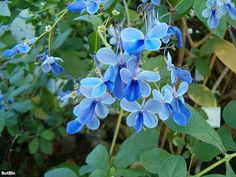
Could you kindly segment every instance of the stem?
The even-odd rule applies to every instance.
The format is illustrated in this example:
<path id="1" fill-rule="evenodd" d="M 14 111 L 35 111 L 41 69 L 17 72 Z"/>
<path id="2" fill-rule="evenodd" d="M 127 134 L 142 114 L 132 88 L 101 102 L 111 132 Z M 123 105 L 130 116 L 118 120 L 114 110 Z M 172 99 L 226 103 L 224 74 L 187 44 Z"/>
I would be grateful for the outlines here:
<path id="1" fill-rule="evenodd" d="M 111 46 L 107 41 L 101 32 L 98 31 L 98 34 L 101 39 L 106 47 L 109 48 L 111 48 Z"/>
<path id="2" fill-rule="evenodd" d="M 225 162 L 230 160 L 235 157 L 236 157 L 236 153 L 232 153 L 234 154 L 227 155 L 222 159 L 216 162 L 202 171 L 196 175 L 196 177 L 200 177 L 216 167 Z"/>
<path id="3" fill-rule="evenodd" d="M 52 29 L 49 33 L 48 40 L 48 50 L 50 56 L 51 43 L 52 41 Z"/>
<path id="4" fill-rule="evenodd" d="M 127 24 L 129 28 L 131 25 L 130 17 L 128 7 L 126 1 L 127 0 L 122 0 L 124 5 L 127 18 Z"/>
<path id="5" fill-rule="evenodd" d="M 119 117 L 118 118 L 116 127 L 112 142 L 110 149 L 110 155 L 114 154 L 113 153 L 116 142 L 118 135 L 121 124 L 122 118 L 124 114 L 123 110 L 121 110 L 119 114 Z"/>

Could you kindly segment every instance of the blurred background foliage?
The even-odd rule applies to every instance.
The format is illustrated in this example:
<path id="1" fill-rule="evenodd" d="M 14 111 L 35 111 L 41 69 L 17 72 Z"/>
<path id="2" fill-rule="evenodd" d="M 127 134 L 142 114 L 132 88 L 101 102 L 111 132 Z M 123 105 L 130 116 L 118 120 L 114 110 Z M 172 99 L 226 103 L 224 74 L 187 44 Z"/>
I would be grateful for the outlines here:
<path id="1" fill-rule="evenodd" d="M 121 22 L 126 18 L 124 6 L 121 0 L 109 0 L 105 7 L 105 12 L 97 16 L 80 15 L 79 13 L 68 13 L 57 25 L 52 35 L 51 55 L 63 58 L 64 73 L 57 77 L 50 74 L 42 74 L 39 65 L 36 61 L 37 55 L 45 51 L 48 45 L 48 38 L 47 34 L 34 45 L 29 55 L 17 56 L 10 60 L 1 56 L 0 65 L 0 88 L 1 92 L 0 103 L 0 127 L 1 139 L 0 144 L 1 170 L 15 170 L 18 176 L 25 176 L 36 177 L 41 176 L 48 170 L 46 177 L 58 176 L 73 177 L 86 175 L 91 172 L 90 177 L 105 177 L 107 173 L 116 176 L 134 177 L 139 176 L 165 176 L 162 171 L 171 170 L 166 166 L 159 167 L 170 154 L 182 155 L 187 161 L 194 164 L 189 170 L 192 175 L 197 167 L 205 166 L 219 158 L 222 151 L 236 151 L 236 119 L 235 115 L 236 101 L 230 101 L 236 99 L 236 62 L 235 57 L 236 49 L 234 40 L 236 23 L 225 16 L 216 30 L 207 30 L 206 21 L 201 15 L 201 11 L 205 8 L 205 0 L 197 0 L 193 1 L 183 0 L 176 9 L 175 7 L 181 0 L 173 0 L 163 1 L 163 5 L 159 7 L 161 20 L 167 22 L 171 19 L 171 23 L 181 28 L 184 39 L 184 48 L 174 52 L 174 62 L 179 66 L 183 65 L 191 71 L 195 79 L 188 92 L 188 102 L 196 108 L 190 108 L 194 118 L 201 120 L 192 123 L 182 130 L 170 122 L 159 126 L 159 131 L 147 130 L 140 134 L 129 136 L 133 133 L 124 123 L 121 127 L 116 148 L 117 154 L 114 158 L 111 166 L 108 153 L 105 147 L 109 148 L 116 123 L 117 115 L 112 115 L 104 122 L 99 130 L 91 132 L 86 131 L 73 136 L 68 136 L 65 131 L 66 123 L 72 118 L 72 108 L 79 100 L 70 100 L 69 104 L 63 107 L 57 95 L 61 91 L 73 90 L 73 81 L 69 78 L 73 77 L 77 80 L 88 75 L 94 68 L 91 56 L 103 45 L 97 31 L 97 26 L 103 24 L 107 27 L 113 23 L 105 19 L 112 17 L 112 10 L 116 9 L 121 14 L 114 18 L 116 22 Z M 39 36 L 43 33 L 46 25 L 53 25 L 60 15 L 62 10 L 72 1 L 66 0 L 15 0 L 13 1 L 0 1 L 0 51 L 10 48 L 17 43 L 21 43 L 24 39 Z M 207 119 L 206 113 L 199 107 L 214 107 L 218 106 L 222 108 L 222 127 L 215 131 L 203 122 L 202 118 Z M 161 71 L 164 65 L 162 53 L 152 52 L 145 55 L 143 69 L 153 70 L 157 68 Z M 133 26 L 143 27 L 142 17 L 136 10 L 140 0 L 128 0 L 130 18 Z M 179 164 L 179 169 L 188 170 L 181 156 L 168 160 L 170 164 Z M 226 169 L 228 174 L 234 174 L 232 168 L 236 169 L 235 163 L 233 168 L 228 164 Z M 203 128 L 209 129 L 208 135 L 200 132 Z M 215 172 L 224 173 L 224 166 Z M 157 144 L 167 150 L 156 148 Z M 218 144 L 211 138 L 219 140 Z M 165 71 L 161 74 L 165 79 Z M 127 137 L 129 138 L 122 144 Z"/>

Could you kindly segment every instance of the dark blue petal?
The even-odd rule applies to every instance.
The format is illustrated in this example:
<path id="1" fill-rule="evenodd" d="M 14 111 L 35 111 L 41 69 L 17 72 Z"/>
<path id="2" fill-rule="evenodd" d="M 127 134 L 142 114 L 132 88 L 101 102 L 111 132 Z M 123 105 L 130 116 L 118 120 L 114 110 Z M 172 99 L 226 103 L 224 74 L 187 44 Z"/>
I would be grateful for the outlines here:
<path id="1" fill-rule="evenodd" d="M 6 57 L 10 58 L 11 57 L 15 55 L 19 52 L 18 47 L 18 45 L 15 46 L 11 49 L 6 50 L 3 52 L 3 56 Z"/>
<path id="2" fill-rule="evenodd" d="M 176 69 L 178 72 L 179 78 L 183 81 L 188 83 L 191 84 L 193 80 L 190 72 L 186 70 L 184 70 L 180 68 L 176 68 Z"/>
<path id="3" fill-rule="evenodd" d="M 64 71 L 63 67 L 56 63 L 52 63 L 54 64 L 51 64 L 53 74 L 57 75 L 58 74 L 62 73 Z"/>
<path id="4" fill-rule="evenodd" d="M 80 131 L 83 127 L 82 123 L 81 125 L 77 120 L 74 120 L 70 121 L 67 125 L 67 133 L 70 134 L 74 134 Z"/>
<path id="5" fill-rule="evenodd" d="M 80 109 L 78 113 L 77 111 L 78 120 L 80 123 L 84 125 L 90 122 L 93 118 L 95 114 L 95 112 L 96 102 L 93 102 L 86 107 Z"/>
<path id="6" fill-rule="evenodd" d="M 139 81 L 137 80 L 133 80 L 127 84 L 125 88 L 125 98 L 129 101 L 134 101 L 138 99 L 139 97 L 140 99 L 141 94 Z"/>
<path id="7" fill-rule="evenodd" d="M 236 8 L 231 5 L 229 2 L 227 5 L 227 10 L 230 16 L 233 20 L 236 20 Z"/>
<path id="8" fill-rule="evenodd" d="M 219 19 L 217 18 L 216 11 L 212 11 L 212 14 L 209 18 L 207 22 L 210 28 L 216 28 L 219 24 Z"/>
<path id="9" fill-rule="evenodd" d="M 87 12 L 90 14 L 95 14 L 99 8 L 98 2 L 94 1 L 90 1 L 89 3 L 88 1 L 87 8 Z"/>
<path id="10" fill-rule="evenodd" d="M 168 107 L 171 115 L 176 124 L 180 126 L 186 126 L 187 124 L 187 119 L 185 115 L 181 113 L 175 111 L 173 107 L 169 104 L 168 103 Z"/>
<path id="11" fill-rule="evenodd" d="M 72 12 L 76 12 L 81 11 L 85 8 L 86 8 L 86 5 L 84 1 L 82 0 L 77 0 L 68 6 L 67 7 L 68 11 Z"/>
<path id="12" fill-rule="evenodd" d="M 135 129 L 138 134 L 142 129 L 144 123 L 143 122 L 143 114 L 139 112 L 138 115 L 138 119 L 137 117 L 136 124 L 134 126 Z"/>
<path id="13" fill-rule="evenodd" d="M 189 110 L 181 100 L 178 100 L 179 111 L 183 114 L 184 114 L 187 119 L 189 119 L 191 116 L 191 114 Z"/>
<path id="14" fill-rule="evenodd" d="M 115 75 L 114 84 L 113 95 L 118 98 L 120 99 L 124 97 L 124 90 L 125 84 L 122 80 L 120 74 L 120 69 L 121 69 L 120 65 L 117 65 L 115 69 Z"/>
<path id="15" fill-rule="evenodd" d="M 181 30 L 177 27 L 175 26 L 173 26 L 169 28 L 172 28 L 175 33 L 177 40 L 177 48 L 182 48 L 183 46 L 183 41 L 182 34 Z"/>

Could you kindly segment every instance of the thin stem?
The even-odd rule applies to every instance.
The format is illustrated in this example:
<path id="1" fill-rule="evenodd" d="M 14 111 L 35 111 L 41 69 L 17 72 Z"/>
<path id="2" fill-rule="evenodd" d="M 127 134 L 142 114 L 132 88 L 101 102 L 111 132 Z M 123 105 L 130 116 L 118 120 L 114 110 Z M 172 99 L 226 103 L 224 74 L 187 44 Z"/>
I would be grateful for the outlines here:
<path id="1" fill-rule="evenodd" d="M 193 164 L 194 156 L 196 155 L 192 154 L 191 156 L 190 163 L 188 169 L 188 174 L 190 174 L 192 165 Z"/>
<path id="2" fill-rule="evenodd" d="M 128 6 L 126 2 L 126 0 L 122 0 L 124 5 L 127 18 L 127 24 L 129 28 L 131 25 L 130 17 L 129 12 Z"/>
<path id="3" fill-rule="evenodd" d="M 215 168 L 221 164 L 232 159 L 232 158 L 236 157 L 236 153 L 232 153 L 234 154 L 227 155 L 222 159 L 216 162 L 202 171 L 196 175 L 196 177 L 200 177 L 205 174 L 211 170 Z"/>
<path id="4" fill-rule="evenodd" d="M 52 29 L 49 33 L 48 40 L 48 50 L 50 56 L 51 43 L 52 41 Z"/>
<path id="5" fill-rule="evenodd" d="M 122 118 L 124 114 L 123 110 L 121 110 L 119 114 L 119 116 L 117 122 L 115 131 L 112 142 L 110 149 L 110 155 L 114 154 L 113 153 L 116 142 L 118 135 L 121 124 Z"/>
<path id="6" fill-rule="evenodd" d="M 101 39 L 106 47 L 109 48 L 111 48 L 111 46 L 107 41 L 101 32 L 98 31 L 98 34 Z"/>

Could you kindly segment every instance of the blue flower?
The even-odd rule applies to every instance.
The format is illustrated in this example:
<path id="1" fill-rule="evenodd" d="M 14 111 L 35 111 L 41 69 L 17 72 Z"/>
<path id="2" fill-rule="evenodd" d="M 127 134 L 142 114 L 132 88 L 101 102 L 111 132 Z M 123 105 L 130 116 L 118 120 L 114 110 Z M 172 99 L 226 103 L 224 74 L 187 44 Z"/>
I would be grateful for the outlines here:
<path id="1" fill-rule="evenodd" d="M 216 28 L 219 24 L 219 19 L 223 16 L 222 11 L 220 7 L 220 3 L 218 1 L 214 0 L 207 0 L 206 4 L 207 8 L 202 11 L 202 15 L 204 18 L 208 18 L 207 22 L 209 27 L 212 28 Z"/>
<path id="2" fill-rule="evenodd" d="M 45 53 L 40 55 L 37 57 L 37 61 L 38 61 L 42 62 L 41 67 L 42 71 L 45 73 L 47 73 L 51 71 L 52 73 L 56 75 L 62 73 L 64 71 L 63 67 L 58 64 L 57 65 L 57 61 L 59 61 L 63 62 L 64 61 L 60 58 L 51 56 L 48 56 L 48 52 L 46 51 Z"/>
<path id="3" fill-rule="evenodd" d="M 106 71 L 103 77 L 101 74 L 100 78 L 98 77 L 89 77 L 81 80 L 81 86 L 83 89 L 84 90 L 82 94 L 84 94 L 84 96 L 88 97 L 88 95 L 86 91 L 87 88 L 90 94 L 90 90 L 92 90 L 91 97 L 93 98 L 97 98 L 103 96 L 106 92 L 108 90 L 112 92 L 114 87 L 113 81 L 114 73 L 114 69 L 113 67 L 109 67 Z"/>
<path id="4" fill-rule="evenodd" d="M 38 37 L 36 37 L 34 38 L 25 40 L 24 43 L 18 44 L 13 47 L 10 49 L 8 49 L 3 52 L 3 56 L 9 58 L 10 58 L 19 53 L 21 54 L 25 54 L 29 52 L 31 48 L 30 46 L 34 44 L 38 39 Z"/>
<path id="5" fill-rule="evenodd" d="M 171 103 L 173 99 L 172 91 L 171 91 L 168 89 L 165 88 L 170 86 L 164 86 L 161 90 L 161 92 L 157 90 L 154 89 L 152 93 L 153 93 L 153 98 L 159 101 L 163 104 L 161 111 L 158 112 L 158 114 L 160 118 L 160 119 L 164 121 L 168 119 L 170 115 L 169 107 L 168 104 L 172 104 Z"/>
<path id="6" fill-rule="evenodd" d="M 234 20 L 236 20 L 236 11 L 235 4 L 230 0 L 218 0 L 220 1 L 218 2 L 222 4 L 221 8 L 222 7 L 223 14 L 227 13 L 228 11 L 229 16 Z"/>
<path id="7" fill-rule="evenodd" d="M 187 91 L 188 89 L 188 85 L 186 82 L 182 82 L 179 86 L 178 90 L 176 92 L 175 88 L 173 88 L 169 86 L 168 85 L 163 88 L 163 92 L 171 92 L 173 97 L 172 101 L 171 103 L 167 103 L 167 106 L 169 110 L 170 115 L 173 119 L 177 125 L 182 126 L 186 126 L 188 121 L 191 116 L 189 109 L 186 107 L 183 96 Z"/>
<path id="8" fill-rule="evenodd" d="M 130 59 L 127 64 L 127 68 L 122 68 L 120 71 L 120 73 L 122 81 L 126 84 L 125 88 L 124 93 L 125 98 L 129 101 L 134 101 L 141 97 L 146 97 L 150 95 L 151 89 L 148 83 L 146 82 L 156 82 L 160 80 L 160 76 L 158 73 L 150 71 L 141 71 L 141 69 L 139 68 L 137 59 Z"/>
<path id="9" fill-rule="evenodd" d="M 166 44 L 170 41 L 170 38 L 174 35 L 176 36 L 177 40 L 177 48 L 182 48 L 183 46 L 182 32 L 181 31 L 178 27 L 174 26 L 169 26 L 168 29 L 167 34 L 162 38 L 162 42 Z"/>
<path id="10" fill-rule="evenodd" d="M 73 12 L 78 12 L 78 11 L 80 12 L 85 10 L 86 8 L 86 11 L 90 14 L 94 14 L 98 11 L 99 7 L 100 2 L 101 3 L 103 3 L 107 0 L 86 0 L 88 1 L 81 0 L 77 0 L 68 6 L 67 7 L 68 11 Z"/>
<path id="11" fill-rule="evenodd" d="M 156 6 L 159 6 L 160 4 L 160 0 L 151 0 L 151 3 Z M 145 3 L 144 4 L 148 2 L 148 0 L 140 0 L 143 2 L 141 3 Z"/>
<path id="12" fill-rule="evenodd" d="M 141 105 L 137 102 L 130 102 L 125 99 L 122 99 L 120 103 L 121 108 L 126 111 L 129 112 L 131 112 L 128 116 L 126 120 L 127 125 L 134 128 L 137 131 L 135 132 L 139 132 L 141 131 L 143 126 L 147 127 L 148 128 L 153 128 L 157 126 L 158 122 L 158 120 L 155 114 L 157 114 L 162 109 L 162 105 L 159 101 L 152 99 L 148 100 L 144 105 L 144 100 L 142 105 Z"/>
<path id="13" fill-rule="evenodd" d="M 166 34 L 168 29 L 168 25 L 165 23 L 158 23 L 148 31 L 147 32 L 146 36 L 144 36 L 144 34 L 142 32 L 135 28 L 126 28 L 121 31 L 121 37 L 123 44 L 124 50 L 131 54 L 138 54 L 142 53 L 144 49 L 151 51 L 154 51 L 160 49 L 161 45 L 161 40 Z"/>
<path id="14" fill-rule="evenodd" d="M 106 93 L 102 96 L 102 97 L 94 99 L 95 98 L 85 98 L 81 101 L 79 105 L 75 106 L 74 110 L 73 111 L 74 114 L 77 118 L 74 120 L 70 121 L 67 125 L 67 132 L 70 134 L 74 134 L 78 132 L 85 126 L 91 130 L 95 130 L 99 127 L 100 123 L 99 119 L 103 119 L 107 117 L 109 110 L 106 105 L 110 105 L 113 104 L 115 100 L 110 94 Z"/>
<path id="15" fill-rule="evenodd" d="M 171 75 L 171 83 L 174 84 L 178 79 L 182 79 L 181 80 L 186 82 L 190 84 L 191 82 L 192 84 L 192 80 L 193 80 L 190 72 L 186 70 L 180 69 L 182 68 L 175 67 L 172 63 L 172 58 L 168 52 L 167 59 L 167 70 L 170 71 Z"/>

